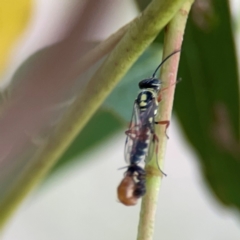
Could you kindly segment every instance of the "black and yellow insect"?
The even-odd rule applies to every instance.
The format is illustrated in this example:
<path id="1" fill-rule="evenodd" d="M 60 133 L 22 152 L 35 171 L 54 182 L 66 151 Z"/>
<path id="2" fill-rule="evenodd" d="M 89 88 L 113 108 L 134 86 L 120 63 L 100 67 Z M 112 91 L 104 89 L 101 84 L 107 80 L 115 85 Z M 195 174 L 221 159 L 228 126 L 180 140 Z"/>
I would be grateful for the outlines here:
<path id="1" fill-rule="evenodd" d="M 135 205 L 138 199 L 144 195 L 146 191 L 145 182 L 146 171 L 140 166 L 138 164 L 146 161 L 151 158 L 153 151 L 151 150 L 155 148 L 155 153 L 158 154 L 158 138 L 155 132 L 155 124 L 162 124 L 168 127 L 170 122 L 168 120 L 164 121 L 156 121 L 155 118 L 158 112 L 158 105 L 161 100 L 161 87 L 162 83 L 160 79 L 156 78 L 156 74 L 157 72 L 164 62 L 172 56 L 180 51 L 179 50 L 173 52 L 162 61 L 156 69 L 151 77 L 143 80 L 139 82 L 139 88 L 141 89 L 134 103 L 132 118 L 128 130 L 125 132 L 127 136 L 125 144 L 125 160 L 129 165 L 125 174 L 125 176 L 118 188 L 118 197 L 121 202 L 126 205 Z M 156 147 L 152 147 L 150 146 L 156 142 Z M 160 168 L 158 169 L 164 174 Z"/>

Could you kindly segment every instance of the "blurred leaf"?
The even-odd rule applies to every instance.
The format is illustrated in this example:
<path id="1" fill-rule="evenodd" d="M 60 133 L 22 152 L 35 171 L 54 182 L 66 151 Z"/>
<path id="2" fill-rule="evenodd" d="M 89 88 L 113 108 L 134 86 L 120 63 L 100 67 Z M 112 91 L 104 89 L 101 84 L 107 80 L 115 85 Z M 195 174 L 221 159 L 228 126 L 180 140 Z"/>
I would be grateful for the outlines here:
<path id="1" fill-rule="evenodd" d="M 101 110 L 97 111 L 88 123 L 74 141 L 58 162 L 52 171 L 55 171 L 66 164 L 78 159 L 76 159 L 77 156 L 92 148 L 101 142 L 105 140 L 115 132 L 122 128 L 123 124 L 120 120 L 109 111 L 103 109 L 99 109 Z"/>
<path id="2" fill-rule="evenodd" d="M 143 11 L 148 5 L 151 1 L 149 0 L 135 0 L 136 3 L 140 11 Z"/>
<path id="3" fill-rule="evenodd" d="M 7 0 L 0 0 L 0 26 L 1 24 L 0 33 L 0 71 L 1 73 L 6 66 L 8 60 L 8 56 L 14 43 L 16 42 L 17 38 L 22 33 L 26 26 L 28 22 L 30 15 L 32 7 L 32 1 L 30 0 L 20 0 L 16 1 L 12 0 L 5 1 Z"/>
<path id="4" fill-rule="evenodd" d="M 186 30 L 181 58 L 179 75 L 183 80 L 177 87 L 175 102 L 174 107 L 187 138 L 199 155 L 202 168 L 206 178 L 212 189 L 216 195 L 223 203 L 240 208 L 240 194 L 239 190 L 240 174 L 240 155 L 239 132 L 239 97 L 238 74 L 236 56 L 236 52 L 233 39 L 232 26 L 229 6 L 226 0 L 221 1 L 213 0 L 214 1 L 195 2 Z"/>

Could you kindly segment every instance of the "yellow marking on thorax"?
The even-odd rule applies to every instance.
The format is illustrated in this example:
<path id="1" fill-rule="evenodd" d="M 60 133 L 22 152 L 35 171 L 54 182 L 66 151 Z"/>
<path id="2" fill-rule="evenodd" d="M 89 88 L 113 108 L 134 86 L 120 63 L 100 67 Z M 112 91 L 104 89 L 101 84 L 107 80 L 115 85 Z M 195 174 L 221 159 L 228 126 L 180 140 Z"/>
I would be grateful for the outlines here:
<path id="1" fill-rule="evenodd" d="M 142 107 L 147 105 L 147 103 L 143 101 L 141 101 L 139 105 Z"/>
<path id="2" fill-rule="evenodd" d="M 147 99 L 147 95 L 146 94 L 142 94 L 141 97 L 141 101 L 145 101 Z"/>

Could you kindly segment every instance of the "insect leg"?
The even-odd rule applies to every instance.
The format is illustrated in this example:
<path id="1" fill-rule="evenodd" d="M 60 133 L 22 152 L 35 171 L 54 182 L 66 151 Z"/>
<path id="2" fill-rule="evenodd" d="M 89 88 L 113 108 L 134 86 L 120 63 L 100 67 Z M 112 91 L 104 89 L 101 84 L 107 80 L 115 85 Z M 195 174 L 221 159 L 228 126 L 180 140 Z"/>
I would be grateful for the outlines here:
<path id="1" fill-rule="evenodd" d="M 167 176 L 161 169 L 159 165 L 158 156 L 158 150 L 159 140 L 156 134 L 154 132 L 153 137 L 153 142 L 155 143 L 156 140 L 156 161 L 159 171 L 165 176 Z"/>
<path id="2" fill-rule="evenodd" d="M 133 129 L 129 129 L 125 131 L 125 134 L 132 140 L 133 140 L 138 136 L 139 132 L 138 130 Z"/>
<path id="3" fill-rule="evenodd" d="M 162 95 L 161 94 L 162 92 L 167 90 L 169 88 L 175 85 L 181 81 L 183 79 L 180 78 L 176 80 L 177 81 L 173 83 L 169 86 L 161 89 L 158 96 L 158 101 L 159 103 L 162 99 Z"/>
<path id="4" fill-rule="evenodd" d="M 162 96 L 160 92 L 157 99 L 158 103 L 159 102 L 162 100 Z"/>
<path id="5" fill-rule="evenodd" d="M 155 124 L 159 124 L 167 126 L 165 128 L 165 134 L 168 139 L 169 139 L 168 135 L 167 134 L 167 128 L 169 127 L 170 123 L 170 121 L 166 120 L 165 121 L 161 121 L 155 122 Z"/>

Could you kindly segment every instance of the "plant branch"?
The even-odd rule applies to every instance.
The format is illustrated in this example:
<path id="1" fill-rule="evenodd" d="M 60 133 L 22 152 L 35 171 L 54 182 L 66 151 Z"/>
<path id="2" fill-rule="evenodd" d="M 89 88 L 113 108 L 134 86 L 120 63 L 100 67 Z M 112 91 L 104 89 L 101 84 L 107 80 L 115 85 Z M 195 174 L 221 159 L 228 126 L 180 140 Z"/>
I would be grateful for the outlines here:
<path id="1" fill-rule="evenodd" d="M 157 206 L 157 202 L 158 196 L 162 175 L 159 170 L 156 161 L 156 157 L 154 157 L 147 165 L 146 163 L 147 180 L 146 184 L 147 188 L 147 193 L 143 198 L 142 202 L 138 232 L 138 240 L 152 240 L 153 235 L 155 216 Z M 183 5 L 174 17 L 166 27 L 165 30 L 163 58 L 164 58 L 174 51 L 181 49 L 182 41 L 186 24 L 187 19 L 193 0 L 189 0 Z M 171 85 L 175 83 L 177 73 L 180 54 L 175 54 L 163 65 L 161 73 L 161 79 L 163 80 L 165 87 L 170 87 L 163 94 L 163 99 L 161 102 L 158 112 L 158 114 L 162 121 L 167 119 L 171 119 L 171 115 L 174 95 L 175 85 Z M 158 154 L 159 165 L 162 169 L 166 146 L 166 139 L 165 126 L 156 127 L 156 133 L 159 139 Z"/>
<path id="2" fill-rule="evenodd" d="M 71 143 L 93 114 L 134 62 L 150 44 L 160 31 L 172 18 L 186 0 L 153 0 L 142 14 L 130 25 L 128 30 L 108 57 L 100 68 L 91 79 L 81 95 L 77 98 L 56 128 L 54 133 L 49 139 L 45 145 L 36 155 L 31 161 L 31 165 L 29 165 L 27 170 L 23 173 L 21 178 L 16 185 L 4 199 L 0 207 L 0 226 L 2 225 L 29 191 L 46 175 L 59 158 L 66 150 Z"/>

